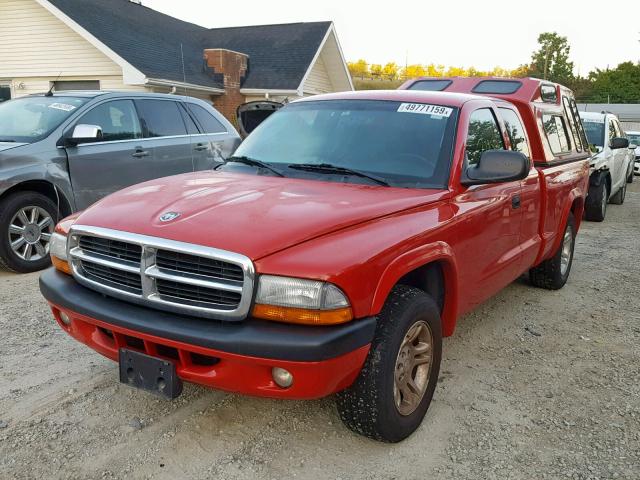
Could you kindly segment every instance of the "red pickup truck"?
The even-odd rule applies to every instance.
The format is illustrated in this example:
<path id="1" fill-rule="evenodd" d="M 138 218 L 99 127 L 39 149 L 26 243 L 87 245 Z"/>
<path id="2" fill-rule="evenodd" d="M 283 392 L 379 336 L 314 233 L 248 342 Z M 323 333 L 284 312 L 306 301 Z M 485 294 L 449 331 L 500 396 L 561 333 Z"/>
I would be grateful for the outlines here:
<path id="1" fill-rule="evenodd" d="M 62 330 L 104 355 L 119 362 L 120 381 L 171 398 L 180 394 L 183 380 L 233 392 L 277 398 L 311 399 L 336 394 L 340 416 L 350 429 L 375 439 L 396 443 L 417 429 L 432 399 L 439 372 L 443 336 L 452 335 L 458 318 L 526 272 L 534 286 L 558 290 L 568 279 L 585 200 L 589 170 L 586 140 L 569 90 L 537 80 L 447 79 L 450 92 L 418 91 L 428 79 L 407 83 L 405 90 L 338 93 L 308 98 L 284 106 L 258 127 L 218 170 L 152 180 L 115 193 L 58 225 L 51 241 L 53 268 L 41 275 L 40 288 Z"/>

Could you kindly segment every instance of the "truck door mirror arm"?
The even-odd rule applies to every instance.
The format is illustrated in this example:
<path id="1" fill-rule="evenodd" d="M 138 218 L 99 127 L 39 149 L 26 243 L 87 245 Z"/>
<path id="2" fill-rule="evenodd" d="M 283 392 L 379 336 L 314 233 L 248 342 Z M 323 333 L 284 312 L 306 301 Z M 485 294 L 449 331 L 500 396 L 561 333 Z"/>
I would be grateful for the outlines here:
<path id="1" fill-rule="evenodd" d="M 482 155 L 478 163 L 467 167 L 462 176 L 461 183 L 466 186 L 507 182 L 525 179 L 528 174 L 530 169 L 530 162 L 526 155 L 520 152 L 504 150 L 486 150 Z"/>

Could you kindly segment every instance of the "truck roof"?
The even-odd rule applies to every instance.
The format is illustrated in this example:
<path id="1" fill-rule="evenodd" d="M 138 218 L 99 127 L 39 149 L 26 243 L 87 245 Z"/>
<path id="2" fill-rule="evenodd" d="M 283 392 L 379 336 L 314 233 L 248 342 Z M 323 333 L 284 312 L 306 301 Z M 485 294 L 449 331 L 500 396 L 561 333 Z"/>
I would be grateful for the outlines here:
<path id="1" fill-rule="evenodd" d="M 471 100 L 482 98 L 488 98 L 477 95 L 461 93 L 438 92 L 409 90 L 364 90 L 362 91 L 352 91 L 317 95 L 297 100 L 294 103 L 312 101 L 335 100 L 349 100 L 353 99 L 366 100 L 380 100 L 405 102 L 447 104 L 447 106 L 460 107 L 465 103 Z"/>

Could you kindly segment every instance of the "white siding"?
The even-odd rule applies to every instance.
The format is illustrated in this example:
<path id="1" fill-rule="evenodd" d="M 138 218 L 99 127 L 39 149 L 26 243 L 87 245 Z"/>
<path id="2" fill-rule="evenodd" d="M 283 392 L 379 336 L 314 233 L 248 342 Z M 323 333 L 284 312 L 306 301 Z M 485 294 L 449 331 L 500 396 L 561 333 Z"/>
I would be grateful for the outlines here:
<path id="1" fill-rule="evenodd" d="M 48 11 L 33 0 L 0 0 L 0 80 L 10 81 L 14 97 L 45 91 L 50 87 L 50 83 L 60 75 L 60 80 L 99 80 L 102 89 L 146 90 L 143 86 L 124 85 L 122 79 L 122 69 L 115 63 Z"/>
<path id="2" fill-rule="evenodd" d="M 304 85 L 304 93 L 314 94 L 327 93 L 334 91 L 334 90 L 321 54 L 317 59 L 310 72 Z"/>

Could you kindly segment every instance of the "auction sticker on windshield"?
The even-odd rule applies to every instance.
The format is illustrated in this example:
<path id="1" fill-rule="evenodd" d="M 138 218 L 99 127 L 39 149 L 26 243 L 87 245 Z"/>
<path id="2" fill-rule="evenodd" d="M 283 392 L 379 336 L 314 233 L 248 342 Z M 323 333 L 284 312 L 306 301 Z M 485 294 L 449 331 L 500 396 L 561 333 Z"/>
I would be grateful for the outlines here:
<path id="1" fill-rule="evenodd" d="M 406 113 L 415 113 L 439 116 L 444 117 L 450 117 L 453 110 L 452 108 L 434 105 L 417 103 L 401 103 L 397 111 L 397 112 Z"/>
<path id="2" fill-rule="evenodd" d="M 61 103 L 53 103 L 47 106 L 50 108 L 56 109 L 68 112 L 74 110 L 76 107 L 72 105 Z"/>

